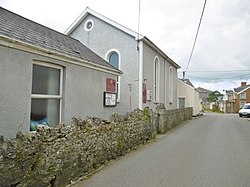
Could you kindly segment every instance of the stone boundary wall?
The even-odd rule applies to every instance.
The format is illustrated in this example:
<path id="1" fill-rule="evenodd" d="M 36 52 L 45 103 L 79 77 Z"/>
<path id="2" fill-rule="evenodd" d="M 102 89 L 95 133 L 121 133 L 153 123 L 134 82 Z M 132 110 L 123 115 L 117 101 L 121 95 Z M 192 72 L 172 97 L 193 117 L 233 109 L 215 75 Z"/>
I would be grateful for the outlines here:
<path id="1" fill-rule="evenodd" d="M 193 108 L 191 107 L 176 109 L 170 110 L 166 110 L 164 104 L 159 104 L 156 109 L 156 113 L 155 118 L 157 118 L 155 123 L 158 135 L 159 134 L 163 134 L 170 130 L 176 126 L 187 120 L 192 119 L 193 113 Z"/>
<path id="2" fill-rule="evenodd" d="M 74 119 L 71 126 L 66 126 L 62 125 L 54 128 L 39 127 L 36 133 L 28 133 L 26 134 L 18 133 L 16 139 L 8 140 L 0 139 L 0 186 L 3 187 L 25 186 L 30 187 L 38 187 L 56 186 L 60 187 L 68 185 L 72 181 L 76 180 L 83 176 L 93 173 L 97 169 L 104 164 L 125 154 L 131 150 L 147 142 L 152 138 L 150 117 L 141 111 L 137 110 L 135 112 L 124 116 L 120 116 L 116 114 L 112 115 L 110 121 L 93 118 L 89 118 L 85 120 L 78 119 Z"/>
<path id="3" fill-rule="evenodd" d="M 80 178 L 95 172 L 98 168 L 112 160 L 116 159 L 152 139 L 156 138 L 157 133 L 164 133 L 186 120 L 192 118 L 192 108 L 188 108 L 173 110 L 166 110 L 164 105 L 159 105 L 155 113 L 148 109 L 143 111 L 137 110 L 124 116 L 120 116 L 114 113 L 109 120 L 103 120 L 94 117 L 83 120 L 74 118 L 70 126 L 62 125 L 52 128 L 44 126 L 39 126 L 37 132 L 29 132 L 24 135 L 20 131 L 15 139 L 5 140 L 0 136 L 0 187 L 63 187 Z"/>

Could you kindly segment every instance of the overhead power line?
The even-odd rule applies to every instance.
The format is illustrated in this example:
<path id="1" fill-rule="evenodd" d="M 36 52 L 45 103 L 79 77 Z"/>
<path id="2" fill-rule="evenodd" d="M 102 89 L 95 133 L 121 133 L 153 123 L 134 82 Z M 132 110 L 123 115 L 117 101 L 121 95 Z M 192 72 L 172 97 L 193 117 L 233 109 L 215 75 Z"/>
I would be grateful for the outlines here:
<path id="1" fill-rule="evenodd" d="M 225 73 L 240 72 L 249 72 L 250 70 L 250 69 L 248 70 L 199 70 L 187 71 L 184 72 L 188 73 Z M 181 73 L 183 72 L 178 72 Z"/>
<path id="2" fill-rule="evenodd" d="M 204 5 L 202 11 L 202 12 L 199 23 L 195 38 L 191 52 L 188 62 L 186 68 L 186 72 L 188 68 L 191 60 L 192 58 L 193 53 L 197 39 L 199 31 L 203 16 L 205 10 L 206 2 L 208 0 L 205 0 Z M 185 72 L 183 72 L 183 75 L 185 75 Z"/>
<path id="3" fill-rule="evenodd" d="M 243 79 L 245 77 L 249 77 L 250 75 L 250 74 L 240 74 L 242 75 L 228 76 L 222 77 L 224 76 L 222 76 L 214 78 L 213 76 L 213 78 L 209 77 L 200 77 L 196 76 L 188 75 L 188 77 L 202 80 L 227 80 L 232 79 L 239 78 Z"/>
<path id="4" fill-rule="evenodd" d="M 188 71 L 184 73 L 186 73 L 185 76 L 192 79 L 207 80 L 229 80 L 242 79 L 246 79 L 250 78 L 250 70 L 208 70 L 206 71 L 200 70 Z M 180 74 L 184 72 L 178 72 Z"/>

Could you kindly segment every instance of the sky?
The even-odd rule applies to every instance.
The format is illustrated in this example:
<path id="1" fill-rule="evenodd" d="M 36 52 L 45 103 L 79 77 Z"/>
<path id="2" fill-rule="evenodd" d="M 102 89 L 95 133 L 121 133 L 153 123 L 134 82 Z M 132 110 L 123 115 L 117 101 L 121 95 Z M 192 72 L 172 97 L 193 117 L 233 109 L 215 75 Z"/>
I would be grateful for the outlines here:
<path id="1" fill-rule="evenodd" d="M 217 90 L 221 92 L 238 87 L 242 81 L 250 83 L 250 0 L 207 0 L 206 5 L 197 40 L 189 66 L 187 67 L 188 61 L 194 41 L 205 0 L 141 0 L 140 5 L 140 19 L 138 19 L 139 11 L 139 0 L 56 0 L 0 0 L 0 6 L 16 13 L 22 16 L 46 26 L 63 33 L 77 18 L 87 7 L 135 31 L 139 31 L 143 35 L 147 37 L 154 43 L 181 67 L 178 72 L 179 78 L 182 78 L 182 72 L 186 70 L 185 77 L 191 80 L 195 87 L 202 87 L 213 91 Z"/>

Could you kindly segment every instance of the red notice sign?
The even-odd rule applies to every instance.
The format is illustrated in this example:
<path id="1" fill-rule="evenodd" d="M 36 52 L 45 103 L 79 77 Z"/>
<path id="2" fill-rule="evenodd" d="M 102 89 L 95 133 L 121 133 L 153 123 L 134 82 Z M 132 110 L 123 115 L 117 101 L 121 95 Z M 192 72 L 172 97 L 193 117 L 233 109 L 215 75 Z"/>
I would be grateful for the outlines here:
<path id="1" fill-rule="evenodd" d="M 146 85 L 147 84 L 143 83 L 143 94 L 142 92 L 143 96 L 143 103 L 146 103 L 147 101 L 147 92 Z"/>
<path id="2" fill-rule="evenodd" d="M 111 92 L 115 93 L 116 91 L 116 80 L 114 79 L 106 78 L 106 90 L 107 92 Z"/>

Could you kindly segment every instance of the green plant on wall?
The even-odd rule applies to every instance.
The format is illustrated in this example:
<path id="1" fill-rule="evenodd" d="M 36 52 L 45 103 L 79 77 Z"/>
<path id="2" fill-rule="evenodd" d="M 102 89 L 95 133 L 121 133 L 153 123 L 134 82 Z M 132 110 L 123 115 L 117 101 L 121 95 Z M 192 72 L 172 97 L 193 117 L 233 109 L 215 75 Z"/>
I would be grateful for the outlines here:
<path id="1" fill-rule="evenodd" d="M 143 111 L 144 115 L 145 116 L 149 118 L 150 120 L 151 116 L 150 111 L 148 107 L 145 107 Z"/>
<path id="2" fill-rule="evenodd" d="M 119 150 L 122 155 L 125 151 L 124 148 L 125 150 L 125 142 L 124 131 L 125 129 L 123 125 L 122 125 L 120 129 L 120 136 L 118 138 L 118 150 Z"/>

